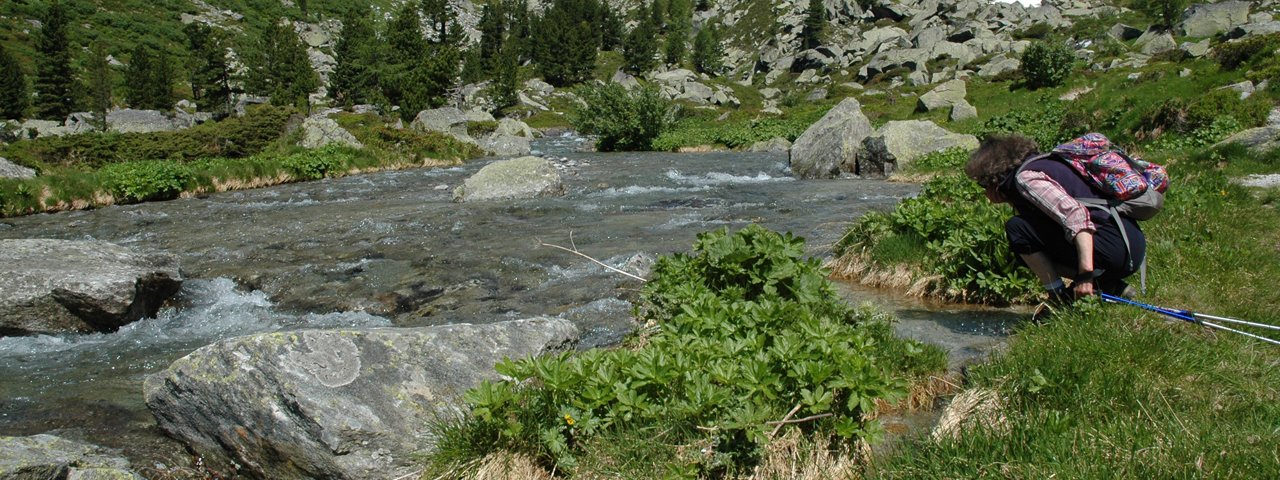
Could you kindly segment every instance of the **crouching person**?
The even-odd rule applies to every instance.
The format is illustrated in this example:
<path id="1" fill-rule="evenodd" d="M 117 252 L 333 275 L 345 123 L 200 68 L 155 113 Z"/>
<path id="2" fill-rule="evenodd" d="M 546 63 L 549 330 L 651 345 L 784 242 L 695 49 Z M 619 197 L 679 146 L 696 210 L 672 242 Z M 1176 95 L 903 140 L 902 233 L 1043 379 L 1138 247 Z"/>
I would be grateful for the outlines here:
<path id="1" fill-rule="evenodd" d="M 987 198 L 994 203 L 1010 203 L 1016 214 L 1006 222 L 1005 230 L 1012 250 L 1034 273 L 1047 290 L 1051 306 L 1066 305 L 1075 299 L 1100 293 L 1124 296 L 1127 285 L 1124 279 L 1136 271 L 1145 257 L 1145 238 L 1136 221 L 1124 217 L 1114 218 L 1106 210 L 1087 207 L 1076 199 L 1102 198 L 1102 193 L 1093 188 L 1071 167 L 1057 158 L 1038 155 L 1036 143 L 1024 135 L 988 137 L 971 156 L 965 167 L 966 175 L 984 188 Z M 1128 238 L 1128 248 L 1120 229 L 1124 228 Z M 1064 283 L 1063 277 L 1071 279 L 1070 285 Z"/>

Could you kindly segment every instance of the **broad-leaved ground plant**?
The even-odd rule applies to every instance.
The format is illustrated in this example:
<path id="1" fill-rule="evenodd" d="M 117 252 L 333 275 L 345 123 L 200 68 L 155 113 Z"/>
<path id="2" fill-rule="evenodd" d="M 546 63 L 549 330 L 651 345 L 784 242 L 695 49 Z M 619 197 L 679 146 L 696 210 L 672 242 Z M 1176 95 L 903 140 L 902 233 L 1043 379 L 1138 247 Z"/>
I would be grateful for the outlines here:
<path id="1" fill-rule="evenodd" d="M 726 229 L 700 234 L 693 252 L 660 258 L 653 277 L 644 287 L 638 315 L 657 324 L 635 347 L 592 351 L 503 362 L 497 369 L 511 381 L 486 382 L 465 395 L 472 409 L 470 417 L 442 432 L 444 449 L 467 450 L 473 459 L 500 449 L 530 454 L 561 471 L 572 472 L 588 445 L 641 432 L 664 444 L 701 446 L 699 455 L 669 459 L 666 468 L 681 475 L 714 476 L 747 468 L 759 459 L 759 450 L 783 418 L 795 407 L 794 418 L 818 416 L 815 420 L 790 426 L 851 442 L 858 439 L 874 440 L 882 433 L 876 422 L 864 420 L 879 400 L 894 401 L 906 394 L 909 378 L 944 367 L 942 351 L 893 336 L 890 316 L 869 307 L 855 308 L 843 302 L 816 259 L 803 258 L 803 239 L 752 225 L 732 234 Z"/>

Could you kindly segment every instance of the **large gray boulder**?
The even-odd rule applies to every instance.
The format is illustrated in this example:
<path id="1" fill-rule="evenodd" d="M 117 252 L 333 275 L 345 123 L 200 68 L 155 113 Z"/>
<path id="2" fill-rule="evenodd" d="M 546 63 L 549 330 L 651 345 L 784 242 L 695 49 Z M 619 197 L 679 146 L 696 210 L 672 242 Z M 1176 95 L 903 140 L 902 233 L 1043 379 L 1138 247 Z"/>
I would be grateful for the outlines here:
<path id="1" fill-rule="evenodd" d="M 874 131 L 869 120 L 862 111 L 860 103 L 855 98 L 846 98 L 798 137 L 790 149 L 790 168 L 795 176 L 806 179 L 823 178 L 832 178 L 843 172 L 855 172 L 857 152 L 863 139 Z"/>
<path id="2" fill-rule="evenodd" d="M 0 156 L 0 178 L 28 179 L 36 176 L 36 171 L 30 168 L 15 164 Z"/>
<path id="3" fill-rule="evenodd" d="M 230 339 L 201 348 L 144 381 L 144 397 L 162 429 L 201 456 L 209 468 L 229 476 L 235 474 L 262 479 L 378 479 L 409 478 L 418 467 L 419 456 L 435 448 L 429 425 L 460 411 L 460 394 L 484 380 L 500 379 L 493 366 L 505 358 L 518 359 L 571 347 L 578 340 L 578 329 L 566 319 L 536 318 L 482 325 L 460 324 L 418 328 L 276 332 Z"/>
<path id="4" fill-rule="evenodd" d="M 453 197 L 456 202 L 519 199 L 563 195 L 564 186 L 557 170 L 549 161 L 535 156 L 527 156 L 514 159 L 495 162 L 485 166 L 472 176 L 464 180 L 464 184 L 456 189 Z"/>
<path id="5" fill-rule="evenodd" d="M 79 241 L 48 239 L 0 239 L 0 335 L 23 334 L 111 331 L 144 317 L 154 316 L 164 301 L 179 290 L 182 280 L 176 257 L 166 254 L 144 252 L 100 241 Z"/>
<path id="6" fill-rule="evenodd" d="M 19 480 L 71 479 L 80 480 L 140 480 L 143 478 L 132 471 L 129 461 L 99 446 L 78 442 L 47 434 L 40 434 L 28 437 L 0 437 L 0 480 Z"/>
<path id="7" fill-rule="evenodd" d="M 1250 2 L 1244 1 L 1223 1 L 1225 2 L 1196 4 L 1187 9 L 1183 21 L 1175 27 L 1182 36 L 1195 37 L 1209 37 L 1227 31 L 1236 26 L 1249 23 Z"/>
<path id="8" fill-rule="evenodd" d="M 527 137 L 498 132 L 495 132 L 485 136 L 478 142 L 481 147 L 495 156 L 508 156 L 527 155 L 532 151 L 531 146 L 530 139 Z"/>
<path id="9" fill-rule="evenodd" d="M 318 148 L 332 144 L 343 145 L 358 148 L 363 148 L 363 144 L 334 120 L 326 117 L 309 117 L 303 123 L 301 127 L 304 137 L 299 141 L 299 145 L 305 148 Z"/>
<path id="10" fill-rule="evenodd" d="M 973 135 L 953 133 L 929 121 L 920 120 L 890 121 L 864 140 L 864 152 L 859 161 L 859 174 L 872 176 L 887 175 L 908 165 L 914 160 L 926 154 L 951 148 L 976 149 L 979 145 L 978 139 Z"/>
<path id="11" fill-rule="evenodd" d="M 917 109 L 921 111 L 930 111 L 942 108 L 949 108 L 966 101 L 967 92 L 966 83 L 962 80 L 957 79 L 945 82 L 926 93 L 919 98 Z"/>
<path id="12" fill-rule="evenodd" d="M 444 133 L 469 142 L 474 142 L 468 134 L 467 127 L 468 118 L 466 113 L 455 107 L 444 107 L 440 108 L 421 111 L 410 124 L 410 128 L 416 131 L 434 131 Z"/>

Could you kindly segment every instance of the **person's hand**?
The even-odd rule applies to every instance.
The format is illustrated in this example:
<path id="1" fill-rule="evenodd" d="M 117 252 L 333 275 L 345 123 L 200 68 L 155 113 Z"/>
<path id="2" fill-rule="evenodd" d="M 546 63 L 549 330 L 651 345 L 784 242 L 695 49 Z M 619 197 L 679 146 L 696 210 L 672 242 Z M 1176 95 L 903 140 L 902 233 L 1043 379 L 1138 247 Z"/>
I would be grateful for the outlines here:
<path id="1" fill-rule="evenodd" d="M 1083 298 L 1094 295 L 1096 293 L 1094 280 L 1090 279 L 1091 280 L 1077 281 L 1072 285 L 1076 298 Z"/>

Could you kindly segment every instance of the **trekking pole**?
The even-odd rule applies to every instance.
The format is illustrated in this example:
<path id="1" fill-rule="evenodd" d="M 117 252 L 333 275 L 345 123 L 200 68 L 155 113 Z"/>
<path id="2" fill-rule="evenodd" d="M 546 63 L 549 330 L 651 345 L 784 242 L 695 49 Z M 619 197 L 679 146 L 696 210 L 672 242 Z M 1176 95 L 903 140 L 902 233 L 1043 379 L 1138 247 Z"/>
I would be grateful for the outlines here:
<path id="1" fill-rule="evenodd" d="M 1101 298 L 1106 301 L 1134 306 L 1165 315 L 1174 318 L 1196 324 L 1240 334 L 1252 338 L 1280 346 L 1280 341 L 1235 329 L 1203 320 L 1207 319 L 1224 322 L 1246 325 L 1265 329 L 1280 330 L 1280 326 L 1263 324 L 1225 317 L 1202 314 L 1186 310 L 1177 310 L 1143 303 L 1110 294 L 1100 293 Z"/>

